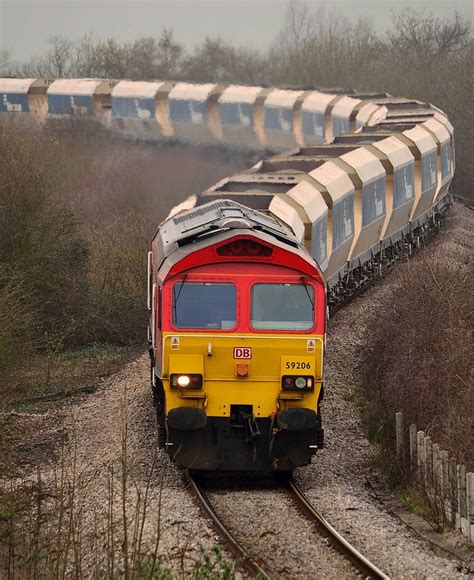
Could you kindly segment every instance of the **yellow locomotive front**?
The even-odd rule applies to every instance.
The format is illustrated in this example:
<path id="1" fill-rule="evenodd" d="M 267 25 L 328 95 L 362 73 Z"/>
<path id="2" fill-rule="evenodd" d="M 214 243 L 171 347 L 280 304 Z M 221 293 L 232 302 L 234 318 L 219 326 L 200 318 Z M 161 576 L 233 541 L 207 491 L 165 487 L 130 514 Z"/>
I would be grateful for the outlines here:
<path id="1" fill-rule="evenodd" d="M 324 444 L 319 405 L 323 391 L 323 365 L 325 310 L 325 289 L 319 270 L 307 254 L 286 231 L 276 238 L 267 230 L 249 228 L 248 209 L 244 207 L 246 221 L 233 221 L 209 236 L 199 235 L 188 243 L 182 244 L 164 260 L 159 260 L 158 247 L 151 266 L 152 324 L 151 338 L 154 392 L 161 442 L 179 465 L 198 470 L 226 470 L 287 471 L 309 462 L 314 452 Z"/>

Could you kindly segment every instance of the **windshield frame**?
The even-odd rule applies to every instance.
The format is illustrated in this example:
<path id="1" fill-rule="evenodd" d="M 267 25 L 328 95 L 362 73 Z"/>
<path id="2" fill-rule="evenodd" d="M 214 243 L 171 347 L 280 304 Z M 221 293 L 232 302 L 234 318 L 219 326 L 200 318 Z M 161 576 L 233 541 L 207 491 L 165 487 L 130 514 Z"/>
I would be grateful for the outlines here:
<path id="1" fill-rule="evenodd" d="M 249 287 L 249 293 L 248 298 L 249 302 L 248 313 L 248 324 L 252 332 L 267 334 L 313 334 L 317 325 L 316 314 L 317 316 L 317 303 L 318 293 L 314 284 L 312 284 L 310 280 L 290 281 L 262 280 L 256 280 Z M 312 289 L 312 311 L 313 315 L 312 320 L 312 326 L 306 329 L 295 329 L 273 328 L 269 329 L 257 328 L 253 326 L 252 314 L 253 302 L 253 288 L 258 285 L 283 285 L 300 286 Z"/>
<path id="2" fill-rule="evenodd" d="M 179 332 L 194 331 L 208 333 L 226 333 L 235 332 L 239 325 L 240 314 L 239 301 L 239 286 L 230 280 L 189 279 L 185 277 L 173 282 L 170 286 L 170 307 L 169 312 L 171 327 Z M 176 287 L 179 294 L 181 285 L 185 286 L 187 284 L 205 285 L 206 284 L 215 286 L 218 285 L 233 286 L 235 293 L 235 323 L 232 327 L 226 328 L 219 328 L 195 326 L 179 326 L 175 323 L 174 316 L 174 311 L 175 289 Z"/>

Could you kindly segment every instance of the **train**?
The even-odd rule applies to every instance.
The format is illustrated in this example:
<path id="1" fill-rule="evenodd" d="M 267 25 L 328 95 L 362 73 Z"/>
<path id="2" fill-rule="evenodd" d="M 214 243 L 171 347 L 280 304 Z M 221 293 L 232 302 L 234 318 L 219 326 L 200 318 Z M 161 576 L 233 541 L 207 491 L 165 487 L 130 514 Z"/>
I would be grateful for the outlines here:
<path id="1" fill-rule="evenodd" d="M 294 465 L 306 464 L 323 441 L 319 404 L 323 394 L 323 352 L 325 336 L 325 285 L 320 269 L 290 229 L 279 221 L 238 203 L 226 199 L 208 202 L 195 210 L 182 213 L 165 222 L 154 238 L 149 256 L 149 306 L 151 310 L 150 338 L 153 389 L 160 443 L 180 465 L 196 470 L 233 470 L 290 471 Z"/>
<path id="2" fill-rule="evenodd" d="M 324 444 L 321 404 L 324 393 L 324 361 L 327 317 L 403 257 L 409 257 L 438 227 L 451 202 L 450 187 L 455 168 L 454 130 L 445 113 L 431 104 L 381 93 L 364 93 L 342 89 L 265 87 L 174 82 L 109 81 L 98 79 L 0 79 L 0 113 L 29 125 L 41 126 L 50 118 L 93 119 L 128 138 L 152 140 L 167 140 L 263 151 L 263 158 L 247 171 L 228 177 L 202 192 L 190 192 L 190 196 L 174 207 L 155 233 L 148 255 L 147 298 L 149 315 L 148 336 L 151 365 L 151 383 L 157 420 L 158 443 L 178 464 L 191 470 L 230 471 L 259 471 L 286 474 L 307 463 Z"/>

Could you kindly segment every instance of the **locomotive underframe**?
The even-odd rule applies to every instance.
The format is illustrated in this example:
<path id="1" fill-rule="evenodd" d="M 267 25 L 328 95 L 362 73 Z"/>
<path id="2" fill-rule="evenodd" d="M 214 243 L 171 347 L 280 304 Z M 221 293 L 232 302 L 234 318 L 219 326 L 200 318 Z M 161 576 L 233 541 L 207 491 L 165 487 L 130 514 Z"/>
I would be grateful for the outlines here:
<path id="1" fill-rule="evenodd" d="M 210 417 L 205 427 L 194 432 L 191 439 L 189 432 L 173 429 L 168 429 L 168 439 L 167 452 L 176 463 L 190 469 L 227 471 L 290 471 L 296 467 L 309 464 L 317 449 L 322 447 L 323 431 L 320 427 L 299 432 L 283 430 L 272 436 L 272 420 L 268 418 L 259 418 L 254 420 L 255 436 L 249 436 L 249 428 L 245 425 L 232 424 L 230 418 Z M 319 425 L 322 421 L 318 417 Z"/>
<path id="2" fill-rule="evenodd" d="M 299 425 L 292 424 L 283 426 L 276 416 L 268 418 L 256 418 L 250 405 L 236 405 L 230 417 L 207 417 L 204 411 L 193 407 L 181 407 L 175 410 L 179 413 L 179 418 L 170 416 L 165 420 L 164 407 L 164 399 L 158 394 L 156 401 L 156 408 L 160 447 L 165 448 L 169 456 L 179 465 L 188 469 L 216 471 L 253 471 L 257 472 L 290 471 L 297 467 L 309 464 L 318 449 L 322 449 L 324 444 L 324 432 L 322 428 L 321 415 L 307 409 L 291 409 L 297 413 L 305 413 L 305 418 L 295 417 Z M 308 417 L 312 427 L 307 428 Z M 155 388 L 154 392 L 159 394 L 160 390 Z"/>

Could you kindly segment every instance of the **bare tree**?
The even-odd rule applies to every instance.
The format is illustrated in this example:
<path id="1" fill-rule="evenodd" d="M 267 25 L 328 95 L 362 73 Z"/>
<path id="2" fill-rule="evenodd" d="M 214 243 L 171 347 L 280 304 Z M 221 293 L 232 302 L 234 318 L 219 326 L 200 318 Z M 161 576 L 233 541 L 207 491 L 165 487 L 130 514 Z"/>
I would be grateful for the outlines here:
<path id="1" fill-rule="evenodd" d="M 0 73 L 1 75 L 5 75 L 9 74 L 11 65 L 10 57 L 10 53 L 8 50 L 4 49 L 0 49 Z"/>
<path id="2" fill-rule="evenodd" d="M 95 64 L 95 42 L 93 37 L 91 34 L 87 34 L 78 41 L 76 48 L 76 54 L 75 73 L 78 77 L 89 78 L 96 76 Z"/>
<path id="3" fill-rule="evenodd" d="M 75 70 L 75 59 L 76 51 L 74 42 L 59 36 L 52 36 L 49 41 L 49 47 L 45 54 L 39 57 L 34 57 L 27 63 L 20 67 L 17 73 L 23 76 L 30 76 L 52 78 L 60 78 L 72 76 Z"/>
<path id="4" fill-rule="evenodd" d="M 94 46 L 91 53 L 90 68 L 95 73 L 92 75 L 96 77 L 118 79 L 127 78 L 128 66 L 128 54 L 126 48 L 114 38 L 109 38 L 103 41 L 98 41 Z"/>
<path id="5" fill-rule="evenodd" d="M 413 59 L 421 63 L 432 57 L 444 57 L 462 52 L 472 40 L 472 31 L 470 22 L 463 19 L 456 11 L 452 19 L 441 19 L 436 17 L 431 13 L 418 12 L 410 8 L 397 13 L 392 13 L 392 30 L 388 32 L 387 45 L 388 49 L 397 53 L 401 57 L 408 57 L 412 63 Z"/>
<path id="6" fill-rule="evenodd" d="M 47 56 L 47 60 L 49 67 L 49 71 L 52 76 L 59 77 L 63 77 L 67 76 L 72 72 L 74 53 L 74 43 L 70 40 L 59 36 L 55 36 L 50 39 L 50 49 Z"/>
<path id="7" fill-rule="evenodd" d="M 372 69 L 378 53 L 377 48 L 379 42 L 371 23 L 366 20 L 360 20 L 354 24 L 336 12 L 322 8 L 312 12 L 306 2 L 292 1 L 289 6 L 284 25 L 271 50 L 272 74 L 281 83 L 312 85 L 345 85 L 352 84 L 365 72 Z"/>
<path id="8" fill-rule="evenodd" d="M 95 41 L 90 34 L 82 38 L 77 44 L 75 68 L 75 74 L 79 76 L 113 78 L 126 78 L 136 80 L 171 79 L 177 77 L 183 52 L 182 46 L 175 42 L 172 29 L 164 29 L 159 39 L 152 37 L 142 37 L 130 43 L 122 43 L 113 38 Z"/>
<path id="9" fill-rule="evenodd" d="M 179 68 L 181 64 L 181 60 L 184 54 L 184 50 L 182 46 L 175 41 L 173 30 L 170 28 L 164 28 L 160 37 L 158 40 L 159 58 L 159 67 L 161 78 L 172 79 L 178 75 Z"/>

